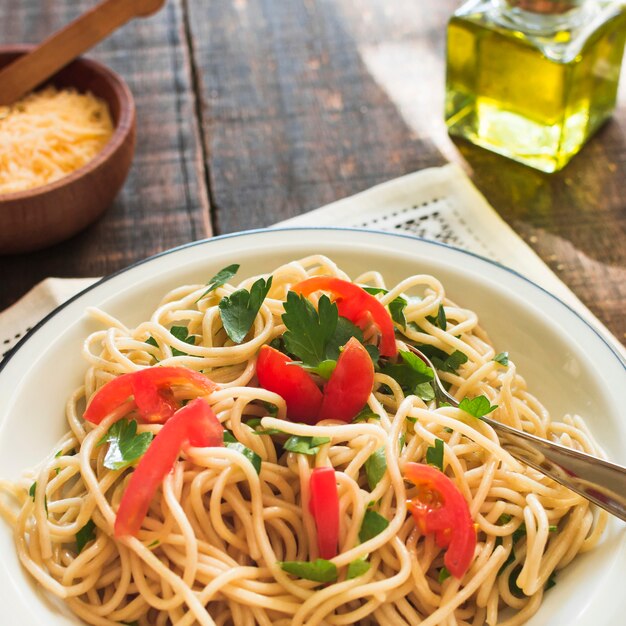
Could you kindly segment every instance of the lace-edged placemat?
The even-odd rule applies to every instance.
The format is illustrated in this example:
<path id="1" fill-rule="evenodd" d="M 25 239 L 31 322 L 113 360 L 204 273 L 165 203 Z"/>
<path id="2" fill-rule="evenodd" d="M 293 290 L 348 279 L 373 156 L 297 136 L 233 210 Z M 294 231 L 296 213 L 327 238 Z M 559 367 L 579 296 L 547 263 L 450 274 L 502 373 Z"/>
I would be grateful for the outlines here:
<path id="1" fill-rule="evenodd" d="M 382 184 L 363 192 L 278 224 L 274 227 L 299 226 L 347 226 L 408 233 L 465 249 L 503 264 L 526 276 L 567 303 L 592 324 L 615 348 L 626 361 L 626 350 L 526 244 L 500 217 L 473 185 L 462 170 L 453 164 L 442 167 L 426 169 Z M 63 279 L 49 278 L 35 287 L 18 302 L 0 314 L 0 361 L 30 328 L 61 303 L 98 279 Z"/>

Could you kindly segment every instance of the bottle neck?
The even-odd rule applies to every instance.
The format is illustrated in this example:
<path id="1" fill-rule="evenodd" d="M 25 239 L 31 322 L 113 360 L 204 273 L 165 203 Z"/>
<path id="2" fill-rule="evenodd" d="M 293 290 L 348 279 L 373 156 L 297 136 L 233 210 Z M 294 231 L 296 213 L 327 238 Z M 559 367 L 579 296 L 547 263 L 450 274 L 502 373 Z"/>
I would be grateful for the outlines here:
<path id="1" fill-rule="evenodd" d="M 564 30 L 569 30 L 581 25 L 591 15 L 597 0 L 494 0 L 498 10 L 500 21 L 507 26 L 538 34 L 548 34 Z"/>

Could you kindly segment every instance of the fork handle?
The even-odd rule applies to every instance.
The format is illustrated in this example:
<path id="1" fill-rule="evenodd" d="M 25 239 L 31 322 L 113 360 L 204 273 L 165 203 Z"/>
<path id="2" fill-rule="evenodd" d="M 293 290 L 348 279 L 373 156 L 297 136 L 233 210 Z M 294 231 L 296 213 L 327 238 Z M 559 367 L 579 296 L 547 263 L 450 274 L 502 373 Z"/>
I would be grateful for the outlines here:
<path id="1" fill-rule="evenodd" d="M 486 417 L 480 418 L 497 432 L 501 444 L 513 457 L 534 468 L 616 516 L 626 522 L 626 468 L 618 465 L 521 431 L 509 427 Z"/>

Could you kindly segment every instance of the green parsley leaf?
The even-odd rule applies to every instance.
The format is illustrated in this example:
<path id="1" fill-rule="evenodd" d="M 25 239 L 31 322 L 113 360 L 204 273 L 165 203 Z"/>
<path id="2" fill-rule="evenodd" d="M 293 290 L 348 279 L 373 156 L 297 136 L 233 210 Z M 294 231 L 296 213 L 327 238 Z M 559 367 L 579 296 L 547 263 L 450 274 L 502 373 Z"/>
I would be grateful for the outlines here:
<path id="1" fill-rule="evenodd" d="M 362 575 L 366 573 L 370 568 L 370 563 L 366 560 L 366 556 L 353 561 L 349 563 L 347 573 L 347 580 L 353 579 Z"/>
<path id="2" fill-rule="evenodd" d="M 498 408 L 498 405 L 491 405 L 487 397 L 481 395 L 471 399 L 465 398 L 459 403 L 459 408 L 463 410 L 476 418 L 480 418 Z"/>
<path id="3" fill-rule="evenodd" d="M 219 302 L 219 311 L 223 326 L 230 339 L 237 344 L 242 342 L 251 328 L 263 302 L 271 287 L 273 277 L 269 276 L 266 282 L 263 278 L 258 279 L 252 286 L 250 290 L 240 289 L 225 297 Z"/>
<path id="4" fill-rule="evenodd" d="M 151 548 L 158 546 L 160 543 L 160 541 L 158 540 L 154 540 L 154 541 L 150 543 L 150 544 L 146 547 Z"/>
<path id="5" fill-rule="evenodd" d="M 248 448 L 241 443 L 237 441 L 234 442 L 230 441 L 225 441 L 224 445 L 225 447 L 239 452 L 251 462 L 258 475 L 261 471 L 262 460 L 260 456 L 252 450 Z"/>
<path id="6" fill-rule="evenodd" d="M 184 326 L 174 326 L 170 329 L 170 333 L 176 338 L 186 343 L 191 345 L 195 345 L 195 335 L 188 335 L 188 328 Z M 188 353 L 185 352 L 173 347 L 172 350 L 172 356 L 188 356 Z"/>
<path id="7" fill-rule="evenodd" d="M 327 380 L 328 380 L 334 371 L 337 364 L 337 361 L 330 359 L 325 359 L 315 366 L 303 364 L 300 366 L 308 372 L 314 373 Z"/>
<path id="8" fill-rule="evenodd" d="M 307 455 L 313 456 L 317 454 L 321 445 L 328 443 L 332 440 L 327 437 L 295 436 L 291 436 L 283 445 L 284 450 Z"/>
<path id="9" fill-rule="evenodd" d="M 517 579 L 522 569 L 522 565 L 517 565 L 512 571 L 509 576 L 508 584 L 511 594 L 518 598 L 522 598 L 526 596 L 523 591 L 517 584 Z"/>
<path id="10" fill-rule="evenodd" d="M 227 429 L 226 428 L 223 432 L 223 438 L 224 444 L 231 443 L 236 443 L 238 442 L 231 431 Z"/>
<path id="11" fill-rule="evenodd" d="M 415 392 L 417 386 L 423 383 L 433 380 L 434 376 L 432 369 L 425 364 L 421 359 L 411 352 L 407 351 L 400 351 L 399 353 L 402 359 L 401 363 L 389 363 L 382 367 L 382 373 L 388 375 L 396 380 L 405 392 L 411 394 Z"/>
<path id="12" fill-rule="evenodd" d="M 154 435 L 148 431 L 137 435 L 137 421 L 123 418 L 111 425 L 106 434 L 98 442 L 98 446 L 109 443 L 109 447 L 105 456 L 104 462 L 104 466 L 113 470 L 120 470 L 126 468 L 142 456 L 146 451 L 151 443 Z"/>
<path id="13" fill-rule="evenodd" d="M 369 456 L 364 465 L 369 488 L 372 492 L 376 486 L 384 476 L 387 470 L 387 466 L 385 452 L 385 447 L 383 446 L 375 451 Z"/>
<path id="14" fill-rule="evenodd" d="M 80 554 L 84 548 L 88 543 L 96 538 L 95 533 L 95 523 L 90 519 L 78 532 L 75 536 L 77 549 L 77 553 Z"/>
<path id="15" fill-rule="evenodd" d="M 426 463 L 437 467 L 441 471 L 443 471 L 444 452 L 444 444 L 443 440 L 436 438 L 433 446 L 428 446 L 426 453 Z"/>
<path id="16" fill-rule="evenodd" d="M 408 304 L 408 302 L 403 296 L 398 296 L 388 304 L 392 320 L 403 327 L 406 327 L 406 319 L 404 314 L 404 310 Z M 381 293 L 385 294 L 389 291 L 382 288 L 368 287 L 364 287 L 364 290 L 371 295 L 375 295 Z"/>
<path id="17" fill-rule="evenodd" d="M 451 576 L 450 572 L 448 570 L 444 565 L 439 571 L 438 577 L 438 581 L 441 585 L 445 580 Z"/>
<path id="18" fill-rule="evenodd" d="M 158 348 L 158 343 L 156 339 L 152 336 L 148 336 L 150 337 L 145 341 L 145 343 Z"/>
<path id="19" fill-rule="evenodd" d="M 207 284 L 208 288 L 196 301 L 197 302 L 213 291 L 227 282 L 236 274 L 240 266 L 239 264 L 233 264 L 222 269 L 210 279 Z"/>
<path id="20" fill-rule="evenodd" d="M 549 532 L 558 532 L 558 526 L 556 525 L 550 525 L 549 528 Z"/>
<path id="21" fill-rule="evenodd" d="M 513 517 L 509 514 L 501 514 L 497 521 L 497 525 L 505 525 L 511 521 Z"/>
<path id="22" fill-rule="evenodd" d="M 451 354 L 446 356 L 442 359 L 434 356 L 431 360 L 436 369 L 445 372 L 456 374 L 460 366 L 468 361 L 468 357 L 463 352 L 456 350 Z"/>
<path id="23" fill-rule="evenodd" d="M 34 481 L 29 489 L 29 494 L 33 501 L 34 502 L 35 501 L 35 497 L 37 485 L 37 481 Z M 44 496 L 44 506 L 46 514 L 47 515 L 48 515 L 48 511 L 47 496 Z"/>
<path id="24" fill-rule="evenodd" d="M 508 352 L 501 352 L 493 358 L 493 362 L 494 361 L 504 366 L 508 366 L 509 362 L 509 356 Z"/>
<path id="25" fill-rule="evenodd" d="M 356 423 L 365 422 L 369 420 L 369 419 L 373 419 L 380 420 L 380 415 L 372 411 L 366 403 L 364 408 L 353 418 L 352 423 Z"/>
<path id="26" fill-rule="evenodd" d="M 521 538 L 525 537 L 527 533 L 525 524 L 523 521 L 520 526 L 514 531 L 512 535 L 512 540 L 514 546 Z"/>
<path id="27" fill-rule="evenodd" d="M 279 562 L 280 567 L 285 571 L 300 578 L 322 583 L 332 582 L 336 581 L 338 574 L 336 565 L 330 561 L 323 559 L 318 559 L 312 562 L 304 561 L 289 561 Z"/>
<path id="28" fill-rule="evenodd" d="M 556 570 L 553 570 L 545 584 L 544 589 L 546 591 L 550 589 L 556 585 L 556 577 L 557 573 Z"/>
<path id="29" fill-rule="evenodd" d="M 342 347 L 348 342 L 351 337 L 355 337 L 359 342 L 363 343 L 363 334 L 359 327 L 346 318 L 339 316 L 337 322 L 335 329 L 325 347 L 325 355 L 327 359 L 338 360 Z M 333 302 L 333 306 L 337 306 Z"/>
<path id="30" fill-rule="evenodd" d="M 389 524 L 389 521 L 378 513 L 368 508 L 365 513 L 359 532 L 359 539 L 361 543 L 363 543 L 376 536 L 387 528 Z"/>
<path id="31" fill-rule="evenodd" d="M 285 313 L 281 317 L 287 329 L 283 336 L 286 348 L 288 352 L 295 355 L 307 365 L 316 366 L 326 359 L 326 345 L 335 332 L 338 320 L 338 313 L 337 306 L 324 294 L 319 300 L 317 311 L 311 302 L 305 297 L 290 291 L 284 304 Z"/>
<path id="32" fill-rule="evenodd" d="M 430 382 L 419 383 L 415 388 L 413 393 L 426 402 L 431 401 L 435 398 L 435 392 L 433 386 Z"/>
<path id="33" fill-rule="evenodd" d="M 440 305 L 438 311 L 437 316 L 427 316 L 426 319 L 432 324 L 440 328 L 445 331 L 447 328 L 447 320 L 445 312 L 443 305 Z"/>

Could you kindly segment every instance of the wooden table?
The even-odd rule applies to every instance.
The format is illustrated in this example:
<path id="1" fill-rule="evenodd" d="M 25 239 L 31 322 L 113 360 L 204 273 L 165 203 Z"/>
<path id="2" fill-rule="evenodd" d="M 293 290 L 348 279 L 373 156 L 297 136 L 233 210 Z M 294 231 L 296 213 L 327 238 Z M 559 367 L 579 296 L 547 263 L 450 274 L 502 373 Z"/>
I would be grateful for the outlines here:
<path id="1" fill-rule="evenodd" d="M 488 201 L 621 340 L 626 343 L 626 77 L 623 72 L 620 104 L 615 116 L 563 172 L 548 176 L 463 143 L 455 144 L 448 138 L 442 117 L 446 20 L 460 2 L 449 0 L 171 0 L 157 16 L 130 24 L 91 53 L 126 78 L 137 100 L 139 144 L 130 177 L 115 203 L 100 221 L 65 244 L 33 254 L 0 258 L 0 309 L 5 308 L 45 276 L 95 276 L 109 273 L 169 247 L 216 234 L 266 226 L 414 170 L 451 161 L 462 163 Z M 0 8 L 0 43 L 36 42 L 93 4 L 92 0 L 4 0 Z"/>

